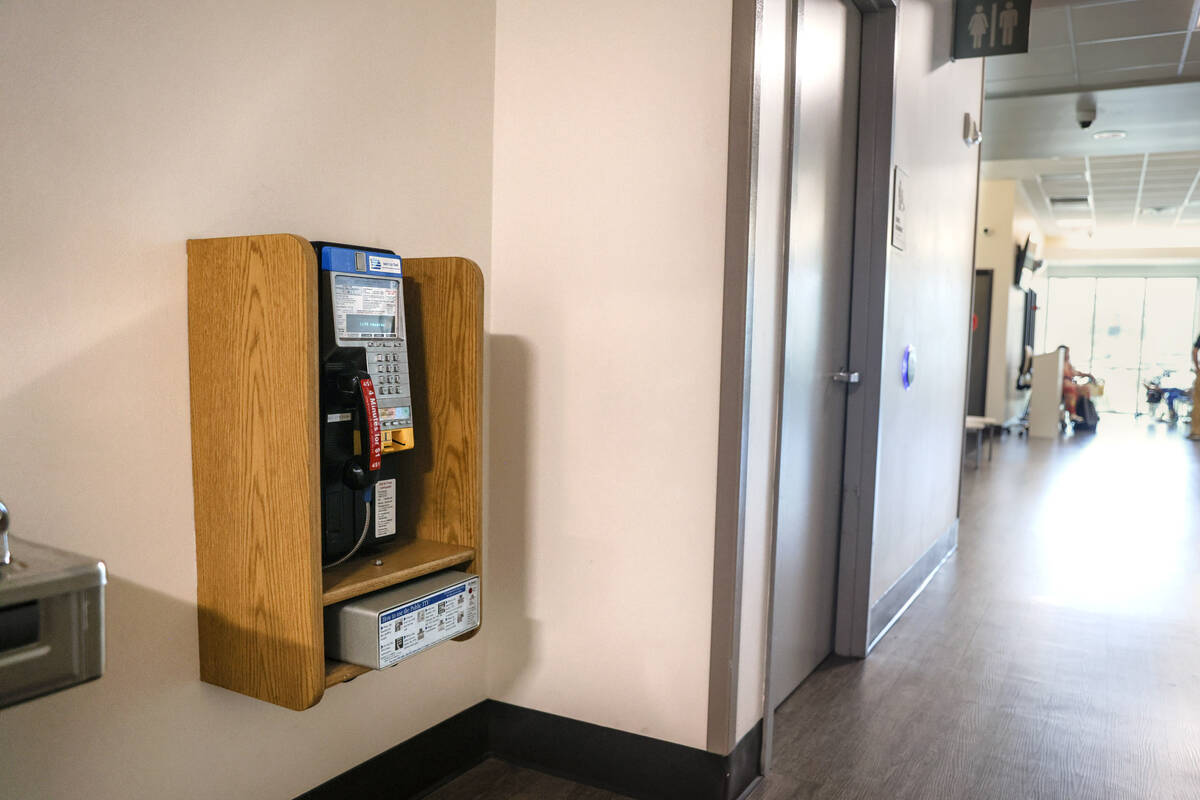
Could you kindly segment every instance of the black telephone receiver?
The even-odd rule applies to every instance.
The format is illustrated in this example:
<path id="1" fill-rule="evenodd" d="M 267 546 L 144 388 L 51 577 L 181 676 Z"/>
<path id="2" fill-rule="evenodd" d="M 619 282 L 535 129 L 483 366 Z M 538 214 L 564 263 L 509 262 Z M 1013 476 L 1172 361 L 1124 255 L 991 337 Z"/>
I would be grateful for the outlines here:
<path id="1" fill-rule="evenodd" d="M 397 505 L 398 459 L 414 447 L 412 408 L 400 258 L 390 251 L 320 242 L 314 242 L 320 266 L 319 300 L 321 371 L 321 406 L 322 561 L 328 567 L 342 562 L 365 547 L 390 541 L 399 535 Z"/>

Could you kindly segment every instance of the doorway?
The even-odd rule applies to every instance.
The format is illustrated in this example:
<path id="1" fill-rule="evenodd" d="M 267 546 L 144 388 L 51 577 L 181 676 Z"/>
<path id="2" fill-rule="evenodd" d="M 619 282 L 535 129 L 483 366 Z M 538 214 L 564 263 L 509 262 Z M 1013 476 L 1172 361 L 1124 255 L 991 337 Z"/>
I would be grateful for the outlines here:
<path id="1" fill-rule="evenodd" d="M 976 270 L 974 281 L 970 352 L 970 372 L 968 388 L 968 415 L 986 417 L 987 383 L 993 285 L 993 270 Z"/>

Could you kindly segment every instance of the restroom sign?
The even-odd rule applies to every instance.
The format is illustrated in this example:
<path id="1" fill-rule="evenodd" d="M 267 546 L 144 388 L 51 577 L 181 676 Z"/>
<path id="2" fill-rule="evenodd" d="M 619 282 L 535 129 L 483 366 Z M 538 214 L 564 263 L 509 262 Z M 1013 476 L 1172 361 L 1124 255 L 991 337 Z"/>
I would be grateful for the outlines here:
<path id="1" fill-rule="evenodd" d="M 1030 24 L 1031 0 L 956 0 L 954 58 L 958 59 L 1024 53 L 1028 51 Z"/>

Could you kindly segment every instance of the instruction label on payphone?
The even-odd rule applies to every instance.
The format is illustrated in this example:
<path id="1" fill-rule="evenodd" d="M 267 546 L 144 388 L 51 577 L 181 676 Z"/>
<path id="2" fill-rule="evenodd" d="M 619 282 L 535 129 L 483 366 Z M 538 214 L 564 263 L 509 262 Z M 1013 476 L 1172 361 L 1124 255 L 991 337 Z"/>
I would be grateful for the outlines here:
<path id="1" fill-rule="evenodd" d="M 379 668 L 390 666 L 433 645 L 462 634 L 477 627 L 479 622 L 479 578 L 474 577 L 450 588 L 419 599 L 380 615 L 379 632 Z"/>
<path id="2" fill-rule="evenodd" d="M 384 280 L 338 276 L 334 283 L 333 303 L 336 328 L 344 338 L 353 339 L 385 338 L 397 335 L 396 331 L 400 298 L 400 285 L 398 280 Z"/>

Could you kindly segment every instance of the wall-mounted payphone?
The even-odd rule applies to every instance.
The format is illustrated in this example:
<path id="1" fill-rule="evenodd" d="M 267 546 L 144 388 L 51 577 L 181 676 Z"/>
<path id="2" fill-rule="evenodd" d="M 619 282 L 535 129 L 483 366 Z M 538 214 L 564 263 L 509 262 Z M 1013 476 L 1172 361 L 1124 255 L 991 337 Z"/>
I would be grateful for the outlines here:
<path id="1" fill-rule="evenodd" d="M 415 447 L 401 258 L 391 251 L 314 241 L 319 263 L 320 389 L 322 520 L 322 559 L 326 566 L 346 560 L 364 545 L 389 541 L 398 535 L 397 492 L 399 454 Z"/>

